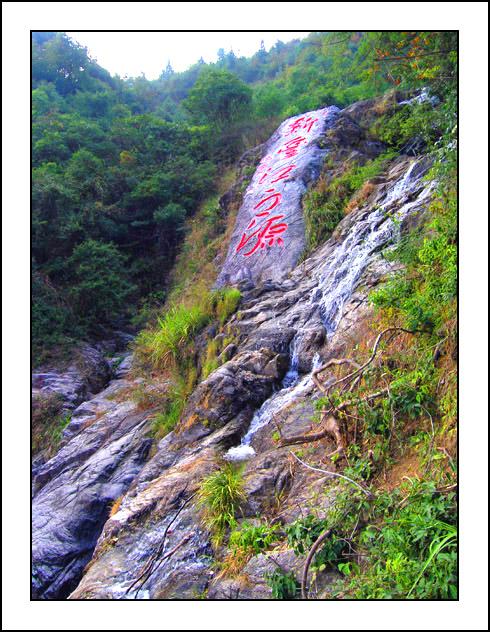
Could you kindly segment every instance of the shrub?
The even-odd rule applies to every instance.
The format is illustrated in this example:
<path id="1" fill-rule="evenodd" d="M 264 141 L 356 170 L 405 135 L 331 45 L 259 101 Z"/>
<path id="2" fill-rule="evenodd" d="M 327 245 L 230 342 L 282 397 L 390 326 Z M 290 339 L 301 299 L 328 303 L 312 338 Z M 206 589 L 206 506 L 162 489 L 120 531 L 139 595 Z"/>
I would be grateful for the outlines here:
<path id="1" fill-rule="evenodd" d="M 128 298 L 134 290 L 134 286 L 129 282 L 126 264 L 126 259 L 113 244 L 100 242 L 90 239 L 77 246 L 66 263 L 71 285 L 69 295 L 75 312 L 89 328 L 104 323 L 112 322 L 115 315 L 124 311 Z"/>
<path id="2" fill-rule="evenodd" d="M 440 130 L 438 129 L 439 115 L 438 111 L 428 102 L 404 105 L 394 112 L 378 118 L 371 128 L 371 134 L 387 145 L 395 149 L 399 149 L 410 140 L 418 136 L 427 143 L 433 143 L 435 139 L 440 136 Z"/>
<path id="3" fill-rule="evenodd" d="M 378 495 L 373 508 L 372 518 L 383 518 L 381 523 L 370 522 L 360 533 L 359 542 L 369 557 L 370 565 L 364 572 L 353 577 L 349 584 L 350 593 L 361 599 L 390 599 L 403 598 L 426 599 L 457 599 L 456 575 L 457 569 L 457 542 L 455 494 L 437 494 L 435 484 L 428 482 L 411 482 L 402 490 Z"/>
<path id="4" fill-rule="evenodd" d="M 245 521 L 238 530 L 233 531 L 230 535 L 229 544 L 232 551 L 243 550 L 251 554 L 257 554 L 266 549 L 277 540 L 277 532 L 280 526 L 276 525 L 261 524 L 255 525 Z"/>
<path id="5" fill-rule="evenodd" d="M 32 298 L 31 321 L 32 351 L 34 364 L 40 364 L 49 353 L 57 347 L 62 351 L 67 350 L 74 342 L 73 337 L 80 334 L 81 330 L 77 325 L 69 307 L 62 299 L 61 293 L 51 284 L 47 278 L 40 274 L 34 269 L 32 276 Z"/>
<path id="6" fill-rule="evenodd" d="M 389 161 L 394 157 L 395 152 L 389 151 L 362 165 L 352 165 L 342 174 L 334 178 L 328 183 L 321 177 L 317 185 L 305 195 L 303 201 L 307 243 L 310 251 L 330 237 L 333 232 L 346 213 L 353 209 L 354 200 L 352 198 L 353 194 L 358 194 L 357 203 L 362 203 L 365 199 L 366 190 L 360 194 L 368 180 L 378 175 Z"/>
<path id="7" fill-rule="evenodd" d="M 285 527 L 288 545 L 292 548 L 297 555 L 302 555 L 307 553 L 315 541 L 329 526 L 329 522 L 310 514 L 303 518 L 299 519 Z M 340 560 L 340 554 L 345 545 L 344 541 L 337 539 L 339 538 L 333 533 L 325 542 L 317 553 L 311 567 L 314 572 L 316 570 L 321 571 L 325 570 L 327 564 L 333 564 L 336 560 Z"/>
<path id="8" fill-rule="evenodd" d="M 454 189 L 448 189 L 429 206 L 429 213 L 432 217 L 426 229 L 428 236 L 423 238 L 416 232 L 410 233 L 389 257 L 405 263 L 405 269 L 376 291 L 371 294 L 370 299 L 375 306 L 398 317 L 403 325 L 409 329 L 424 329 L 428 331 L 435 331 L 448 319 L 448 311 L 455 312 L 454 305 L 457 293 L 457 250 L 456 241 L 457 207 L 456 193 Z"/>
<path id="9" fill-rule="evenodd" d="M 272 573 L 269 573 L 265 575 L 268 585 L 271 587 L 273 599 L 288 600 L 293 599 L 298 595 L 300 588 L 299 582 L 296 579 L 292 571 L 286 573 L 276 568 Z"/>

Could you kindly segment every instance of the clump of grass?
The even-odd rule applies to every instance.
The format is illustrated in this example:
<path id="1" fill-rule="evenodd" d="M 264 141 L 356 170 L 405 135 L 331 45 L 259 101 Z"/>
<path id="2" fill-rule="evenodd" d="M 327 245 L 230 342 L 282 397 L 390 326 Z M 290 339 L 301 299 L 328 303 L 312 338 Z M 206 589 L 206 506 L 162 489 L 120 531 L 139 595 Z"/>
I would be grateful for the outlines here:
<path id="1" fill-rule="evenodd" d="M 176 427 L 188 397 L 195 386 L 199 378 L 195 347 L 195 337 L 211 320 L 218 320 L 222 327 L 236 308 L 241 297 L 241 293 L 233 288 L 224 288 L 211 292 L 204 292 L 197 301 L 190 305 L 183 303 L 174 305 L 159 318 L 156 326 L 149 327 L 141 332 L 136 340 L 135 353 L 140 363 L 166 375 L 170 380 L 172 386 L 164 393 L 143 385 L 134 390 L 133 397 L 141 409 L 160 405 L 161 409 L 155 417 L 153 425 L 153 433 L 156 439 L 161 439 Z M 205 378 L 218 367 L 219 340 L 213 339 L 208 343 L 205 360 L 201 370 L 201 377 Z"/>
<path id="2" fill-rule="evenodd" d="M 235 576 L 239 574 L 245 565 L 253 555 L 256 555 L 269 548 L 272 544 L 278 540 L 278 535 L 279 525 L 270 525 L 266 523 L 254 524 L 246 521 L 241 524 L 239 529 L 235 529 L 230 533 L 229 544 L 229 551 L 220 564 L 221 569 L 220 576 Z"/>
<path id="3" fill-rule="evenodd" d="M 157 413 L 153 422 L 153 432 L 156 439 L 160 439 L 164 437 L 175 428 L 179 420 L 183 408 L 181 404 L 178 400 L 170 402 L 168 409 L 163 412 Z"/>
<path id="4" fill-rule="evenodd" d="M 362 165 L 355 164 L 350 166 L 340 175 L 330 180 L 321 177 L 316 185 L 305 196 L 303 201 L 308 249 L 309 252 L 329 238 L 345 214 L 354 208 L 349 203 L 355 193 L 360 191 L 367 182 L 381 173 L 387 163 L 395 156 L 395 152 L 389 151 Z M 363 199 L 362 195 L 357 200 L 361 203 Z"/>
<path id="5" fill-rule="evenodd" d="M 219 364 L 218 358 L 217 356 L 219 352 L 219 343 L 217 339 L 213 339 L 208 342 L 206 351 L 206 355 L 205 360 L 202 367 L 202 375 L 203 379 L 207 378 L 212 372 L 218 368 Z"/>
<path id="6" fill-rule="evenodd" d="M 238 289 L 231 287 L 226 287 L 214 292 L 215 307 L 217 319 L 222 326 L 236 310 L 239 304 L 241 297 L 241 293 Z"/>
<path id="7" fill-rule="evenodd" d="M 211 313 L 205 304 L 197 304 L 190 307 L 179 305 L 171 307 L 158 321 L 157 327 L 145 330 L 140 333 L 137 340 L 137 350 L 149 359 L 153 367 L 159 369 L 168 368 L 175 365 L 184 352 L 184 348 L 188 343 L 211 319 Z"/>
<path id="8" fill-rule="evenodd" d="M 136 350 L 138 355 L 149 361 L 154 369 L 163 369 L 174 368 L 188 357 L 187 349 L 195 337 L 209 322 L 216 318 L 222 326 L 238 306 L 241 296 L 240 291 L 234 288 L 223 288 L 212 292 L 203 293 L 195 303 L 188 305 L 183 303 L 174 305 L 158 318 L 157 326 L 142 331 L 139 335 L 136 342 Z"/>
<path id="9" fill-rule="evenodd" d="M 189 391 L 187 385 L 180 381 L 171 387 L 168 394 L 168 399 L 162 411 L 156 414 L 153 421 L 152 429 L 154 437 L 158 440 L 164 437 L 176 427 L 180 419 L 181 414 L 185 406 Z"/>
<path id="10" fill-rule="evenodd" d="M 245 494 L 243 488 L 242 468 L 226 463 L 222 468 L 214 472 L 202 481 L 198 493 L 198 504 L 203 510 L 202 516 L 204 525 L 211 532 L 213 544 L 218 547 L 222 542 L 227 530 L 236 526 L 236 515 L 245 499 Z"/>
<path id="11" fill-rule="evenodd" d="M 233 531 L 230 535 L 229 544 L 232 551 L 242 549 L 252 554 L 257 554 L 268 548 L 277 540 L 277 533 L 279 529 L 279 524 L 271 525 L 264 523 L 254 524 L 246 521 L 241 524 L 240 529 Z"/>

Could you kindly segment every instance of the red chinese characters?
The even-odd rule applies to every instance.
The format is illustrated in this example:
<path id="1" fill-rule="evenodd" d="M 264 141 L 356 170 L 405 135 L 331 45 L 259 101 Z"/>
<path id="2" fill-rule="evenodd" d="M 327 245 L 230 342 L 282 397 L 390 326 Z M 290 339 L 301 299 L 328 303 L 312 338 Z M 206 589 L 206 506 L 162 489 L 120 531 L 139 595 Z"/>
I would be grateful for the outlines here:
<path id="1" fill-rule="evenodd" d="M 273 190 L 275 189 L 267 189 L 265 193 L 270 193 L 272 194 L 262 199 L 257 203 L 253 210 L 259 209 L 263 205 L 267 205 L 270 201 L 270 206 L 267 207 L 267 209 L 262 209 L 268 212 L 277 206 L 280 202 L 282 198 L 282 194 Z"/>
<path id="2" fill-rule="evenodd" d="M 306 137 L 298 136 L 288 141 L 278 150 L 278 154 L 284 153 L 284 158 L 291 158 L 297 155 L 299 150 L 299 146 L 306 141 Z"/>
<path id="3" fill-rule="evenodd" d="M 282 246 L 284 242 L 281 236 L 287 229 L 287 223 L 279 221 L 284 218 L 284 215 L 276 215 L 268 218 L 261 223 L 259 222 L 258 227 L 252 232 L 247 235 L 247 231 L 253 228 L 257 225 L 257 218 L 269 215 L 268 211 L 256 215 L 252 220 L 246 230 L 243 234 L 241 240 L 236 249 L 237 253 L 249 246 L 251 247 L 241 254 L 247 257 L 252 255 L 260 249 L 276 244 Z"/>
<path id="4" fill-rule="evenodd" d="M 266 193 L 270 194 L 263 198 L 255 205 L 254 210 L 257 211 L 247 227 L 236 249 L 237 253 L 251 246 L 242 253 L 245 256 L 251 256 L 260 249 L 276 244 L 282 246 L 284 242 L 281 236 L 288 228 L 287 223 L 279 221 L 286 217 L 282 214 L 270 216 L 271 211 L 280 204 L 283 195 L 273 189 L 267 189 Z"/>
<path id="5" fill-rule="evenodd" d="M 304 130 L 309 133 L 314 125 L 319 119 L 318 118 L 314 118 L 310 116 L 302 116 L 297 119 L 289 125 L 289 129 L 286 135 L 291 135 L 292 133 L 296 133 L 299 129 Z"/>
<path id="6" fill-rule="evenodd" d="M 315 124 L 320 119 L 305 115 L 298 118 L 289 124 L 283 144 L 277 149 L 263 158 L 257 169 L 254 188 L 269 186 L 264 191 L 253 209 L 254 214 L 243 233 L 235 251 L 243 256 L 248 257 L 268 247 L 284 245 L 283 236 L 289 226 L 285 220 L 286 215 L 279 210 L 282 200 L 282 193 L 276 189 L 273 185 L 281 186 L 290 176 L 296 167 L 291 159 L 298 155 L 304 148 L 309 139 L 308 135 Z"/>
<path id="7" fill-rule="evenodd" d="M 292 170 L 297 166 L 293 164 L 292 165 L 282 166 L 278 168 L 274 169 L 268 168 L 263 174 L 259 180 L 259 184 L 264 183 L 269 177 L 274 178 L 270 180 L 270 184 L 273 184 L 287 178 Z"/>

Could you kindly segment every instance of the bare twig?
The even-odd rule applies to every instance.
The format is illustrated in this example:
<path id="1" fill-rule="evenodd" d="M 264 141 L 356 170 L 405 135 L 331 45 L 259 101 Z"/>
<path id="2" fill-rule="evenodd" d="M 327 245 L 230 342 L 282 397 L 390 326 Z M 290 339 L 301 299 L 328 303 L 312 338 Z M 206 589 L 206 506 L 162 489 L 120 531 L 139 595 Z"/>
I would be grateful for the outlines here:
<path id="1" fill-rule="evenodd" d="M 455 467 L 453 458 L 451 457 L 449 453 L 445 447 L 437 447 L 437 450 L 441 451 L 447 457 L 450 462 L 451 468 L 454 471 L 456 471 L 456 467 Z"/>
<path id="2" fill-rule="evenodd" d="M 340 383 L 344 382 L 356 376 L 364 371 L 373 361 L 376 357 L 379 345 L 383 336 L 389 332 L 393 332 L 397 335 L 402 332 L 411 334 L 418 333 L 420 330 L 409 330 L 399 327 L 389 327 L 379 333 L 374 344 L 371 355 L 367 361 L 362 365 L 357 367 L 355 371 L 335 381 L 329 386 L 328 390 Z M 394 335 L 390 337 L 390 341 L 393 339 Z"/>
<path id="3" fill-rule="evenodd" d="M 308 464 L 303 461 L 295 454 L 292 451 L 290 452 L 297 461 L 310 470 L 317 471 L 330 476 L 341 478 L 349 482 L 360 489 L 368 498 L 372 498 L 372 493 L 367 489 L 362 486 L 355 481 L 346 476 L 345 475 L 315 467 Z"/>
<path id="4" fill-rule="evenodd" d="M 361 365 L 348 358 L 338 358 L 330 360 L 312 373 L 312 377 L 313 381 L 317 387 L 327 398 L 331 407 L 322 410 L 322 423 L 329 421 L 329 414 L 341 411 L 354 404 L 361 402 L 368 402 L 389 392 L 389 388 L 383 389 L 375 393 L 370 394 L 359 400 L 347 400 L 336 406 L 331 400 L 329 395 L 333 387 L 340 384 L 352 382 L 348 392 L 352 392 L 359 383 L 365 370 L 374 360 L 377 354 L 380 343 L 384 335 L 391 333 L 388 342 L 390 342 L 401 333 L 408 333 L 410 334 L 421 333 L 421 330 L 410 330 L 400 327 L 389 327 L 379 333 L 374 343 L 370 357 Z M 334 365 L 341 365 L 348 364 L 355 367 L 355 370 L 325 386 L 320 380 L 319 376 L 330 367 Z M 299 435 L 283 439 L 282 445 L 290 445 L 316 441 L 322 439 L 333 432 L 327 427 L 318 432 L 306 435 Z M 356 429 L 356 439 L 357 437 L 357 427 Z"/>

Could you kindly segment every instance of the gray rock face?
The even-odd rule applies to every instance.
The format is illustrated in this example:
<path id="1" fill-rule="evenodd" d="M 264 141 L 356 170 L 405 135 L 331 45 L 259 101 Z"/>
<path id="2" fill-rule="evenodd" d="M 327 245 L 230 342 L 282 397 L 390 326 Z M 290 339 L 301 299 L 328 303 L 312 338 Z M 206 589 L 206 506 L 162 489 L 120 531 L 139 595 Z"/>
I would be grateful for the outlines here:
<path id="1" fill-rule="evenodd" d="M 305 246 L 305 234 L 301 199 L 309 184 L 318 177 L 322 163 L 327 152 L 318 146 L 318 141 L 327 128 L 332 125 L 339 111 L 338 107 L 332 106 L 290 118 L 283 122 L 264 148 L 264 155 L 245 193 L 243 203 L 239 211 L 228 254 L 217 281 L 217 287 L 247 281 L 255 284 L 268 280 L 282 280 L 296 264 Z"/>
<path id="2" fill-rule="evenodd" d="M 221 576 L 212 568 L 214 553 L 192 497 L 202 481 L 232 449 L 245 450 L 249 459 L 244 461 L 244 485 L 247 498 L 241 517 L 271 516 L 286 523 L 300 517 L 302 509 L 313 505 L 317 514 L 330 504 L 336 484 L 322 474 L 295 467 L 287 447 L 279 447 L 274 437 L 279 422 L 286 437 L 314 429 L 314 401 L 317 395 L 309 373 L 315 362 L 339 355 L 348 339 L 358 340 L 372 313 L 366 298 L 371 288 L 390 272 L 390 266 L 380 255 L 380 251 L 396 239 L 405 219 L 425 210 L 432 186 L 421 178 L 427 166 L 407 158 L 396 162 L 380 182 L 371 202 L 347 215 L 329 241 L 290 274 L 289 279 L 254 287 L 245 295 L 239 312 L 229 321 L 240 337 L 239 351 L 197 387 L 177 429 L 160 442 L 157 452 L 132 483 L 117 514 L 108 520 L 99 539 L 92 564 L 70 599 L 125 599 L 194 598 L 203 594 L 216 599 L 268 599 L 272 595 L 264 575 L 278 565 L 299 575 L 305 559 L 283 549 L 252 557 L 238 579 Z M 326 572 L 311 589 L 311 595 L 324 595 L 333 576 Z M 159 561 L 147 577 L 141 575 L 154 555 Z M 167 528 L 184 501 L 189 501 L 167 534 Z M 289 371 L 285 371 L 284 358 L 289 356 Z M 327 443 L 319 451 L 331 450 Z"/>
<path id="3" fill-rule="evenodd" d="M 87 398 L 103 389 L 111 379 L 111 366 L 101 351 L 94 347 L 84 344 L 75 354 L 74 361 L 64 369 L 52 368 L 42 369 L 32 373 L 32 392 L 33 398 L 41 398 L 45 395 L 58 394 L 63 401 L 63 408 L 70 411 Z"/>
<path id="4" fill-rule="evenodd" d="M 32 504 L 33 528 L 32 549 L 32 598 L 64 598 L 76 587 L 84 567 L 91 558 L 97 539 L 108 516 L 111 504 L 124 493 L 145 462 L 152 442 L 146 435 L 149 428 L 149 412 L 137 412 L 133 403 L 127 401 L 119 403 L 106 399 L 127 384 L 120 380 L 94 399 L 75 410 L 73 422 L 68 426 L 64 445 L 54 457 L 38 469 L 33 481 L 34 493 Z"/>

